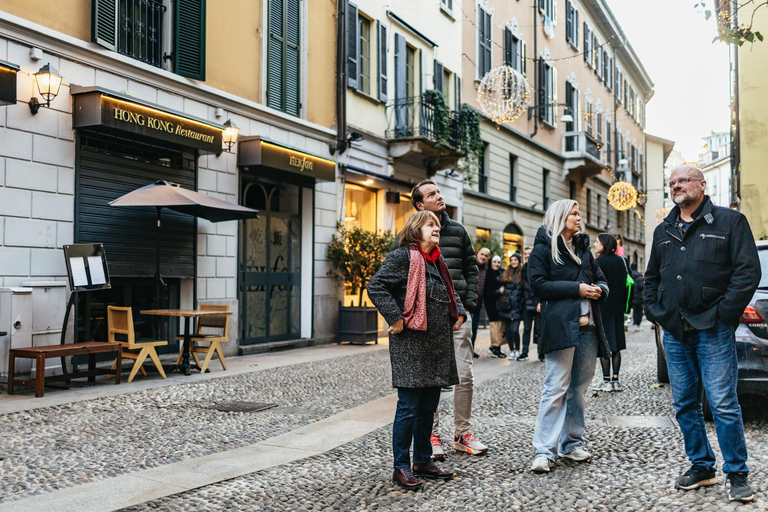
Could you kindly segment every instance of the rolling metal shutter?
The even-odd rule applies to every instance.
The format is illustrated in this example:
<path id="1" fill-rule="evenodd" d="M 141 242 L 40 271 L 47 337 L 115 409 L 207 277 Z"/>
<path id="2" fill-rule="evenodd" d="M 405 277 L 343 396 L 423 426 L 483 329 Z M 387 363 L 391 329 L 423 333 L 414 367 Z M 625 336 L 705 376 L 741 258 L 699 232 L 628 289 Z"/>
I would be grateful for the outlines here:
<path id="1" fill-rule="evenodd" d="M 76 179 L 76 204 L 75 239 L 76 243 L 103 243 L 112 277 L 132 277 L 155 276 L 155 254 L 156 212 L 154 208 L 142 207 L 109 207 L 109 202 L 126 193 L 159 180 L 177 183 L 186 188 L 196 191 L 196 154 L 178 146 L 159 144 L 155 141 L 80 129 L 78 161 Z M 165 277 L 195 277 L 195 263 L 196 221 L 194 217 L 163 209 L 160 242 L 160 272 Z"/>

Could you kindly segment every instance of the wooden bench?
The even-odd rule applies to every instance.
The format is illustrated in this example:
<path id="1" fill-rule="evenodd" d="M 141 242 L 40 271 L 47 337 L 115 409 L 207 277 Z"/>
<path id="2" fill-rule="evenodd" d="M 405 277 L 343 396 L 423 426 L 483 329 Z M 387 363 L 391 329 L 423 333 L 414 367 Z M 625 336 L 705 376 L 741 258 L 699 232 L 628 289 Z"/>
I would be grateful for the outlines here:
<path id="1" fill-rule="evenodd" d="M 120 385 L 122 356 L 121 352 L 121 345 L 117 343 L 97 342 L 83 342 L 60 345 L 51 345 L 12 349 L 9 352 L 8 394 L 12 395 L 16 384 L 35 388 L 35 397 L 43 397 L 45 382 L 68 381 L 77 378 L 87 377 L 89 382 L 94 383 L 96 375 L 115 374 L 115 383 Z M 50 358 L 83 355 L 89 355 L 88 364 L 88 370 L 84 371 L 45 377 L 45 359 Z M 36 360 L 36 374 L 35 379 L 19 379 L 14 377 L 15 358 L 27 358 Z M 113 352 L 117 352 L 116 369 L 96 369 L 95 354 Z"/>

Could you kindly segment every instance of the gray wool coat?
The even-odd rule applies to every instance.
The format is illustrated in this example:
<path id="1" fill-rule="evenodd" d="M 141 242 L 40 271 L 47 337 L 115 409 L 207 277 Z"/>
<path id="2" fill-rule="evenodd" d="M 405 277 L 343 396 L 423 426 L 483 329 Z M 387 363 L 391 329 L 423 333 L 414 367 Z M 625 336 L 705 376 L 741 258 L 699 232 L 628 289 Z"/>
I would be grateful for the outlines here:
<path id="1" fill-rule="evenodd" d="M 449 313 L 448 293 L 447 288 L 436 266 L 425 261 L 425 267 L 427 283 L 427 331 L 416 331 L 405 328 L 399 334 L 389 334 L 393 387 L 416 388 L 447 386 L 459 383 L 454 350 L 452 324 Z M 392 251 L 385 260 L 381 268 L 373 277 L 367 287 L 368 296 L 390 326 L 403 318 L 403 314 L 410 260 L 410 251 L 408 247 L 400 247 Z M 458 314 L 466 319 L 467 315 L 458 294 L 456 296 Z"/>

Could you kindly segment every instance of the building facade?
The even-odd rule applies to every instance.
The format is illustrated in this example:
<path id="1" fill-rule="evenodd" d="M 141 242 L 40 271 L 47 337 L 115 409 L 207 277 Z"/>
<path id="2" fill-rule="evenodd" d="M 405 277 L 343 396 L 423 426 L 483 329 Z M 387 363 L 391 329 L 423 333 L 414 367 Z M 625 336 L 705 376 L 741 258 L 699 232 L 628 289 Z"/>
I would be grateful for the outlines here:
<path id="1" fill-rule="evenodd" d="M 667 169 L 667 163 L 671 160 L 670 156 L 676 142 L 650 134 L 646 134 L 646 163 L 647 167 L 646 174 L 647 197 L 645 206 L 647 214 L 645 229 L 645 241 L 653 241 L 653 233 L 658 224 L 664 219 L 670 210 L 667 184 L 669 176 Z M 646 265 L 649 260 L 652 247 L 648 242 L 645 246 L 645 259 Z M 644 272 L 644 266 L 638 265 L 638 271 Z"/>
<path id="2" fill-rule="evenodd" d="M 579 201 L 586 231 L 591 234 L 611 232 L 621 239 L 625 255 L 643 264 L 644 227 L 645 213 L 641 205 L 637 210 L 618 212 L 607 203 L 608 189 L 618 179 L 626 179 L 642 193 L 645 189 L 645 106 L 653 93 L 653 84 L 605 2 L 597 0 L 582 1 L 546 0 L 522 3 L 487 0 L 465 0 L 460 4 L 465 18 L 463 34 L 464 54 L 463 101 L 478 110 L 477 86 L 488 71 L 503 64 L 512 66 L 524 75 L 531 86 L 531 108 L 516 121 L 498 126 L 487 118 L 480 124 L 486 149 L 474 183 L 465 192 L 464 222 L 471 234 L 499 239 L 505 260 L 513 253 L 531 245 L 546 208 L 552 201 L 569 198 Z"/>
<path id="3" fill-rule="evenodd" d="M 729 207 L 732 195 L 731 186 L 732 171 L 731 166 L 731 139 L 730 132 L 720 132 L 711 134 L 703 139 L 705 151 L 700 154 L 697 162 L 705 177 L 707 184 L 707 193 L 715 205 Z"/>

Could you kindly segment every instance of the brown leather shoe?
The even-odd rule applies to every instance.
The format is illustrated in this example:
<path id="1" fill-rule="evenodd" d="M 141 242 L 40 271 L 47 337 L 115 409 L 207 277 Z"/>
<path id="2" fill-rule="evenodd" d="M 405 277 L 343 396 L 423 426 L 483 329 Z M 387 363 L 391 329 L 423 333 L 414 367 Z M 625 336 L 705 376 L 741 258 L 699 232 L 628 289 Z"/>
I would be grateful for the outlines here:
<path id="1" fill-rule="evenodd" d="M 395 469 L 393 475 L 393 481 L 400 486 L 408 490 L 414 490 L 418 489 L 422 486 L 422 482 L 415 477 L 413 473 L 410 469 Z"/>
<path id="2" fill-rule="evenodd" d="M 441 470 L 435 463 L 430 461 L 425 464 L 419 465 L 413 465 L 413 472 L 416 476 L 429 478 L 449 480 L 453 479 L 453 473 L 449 471 Z"/>

